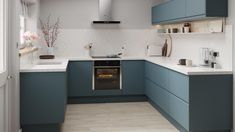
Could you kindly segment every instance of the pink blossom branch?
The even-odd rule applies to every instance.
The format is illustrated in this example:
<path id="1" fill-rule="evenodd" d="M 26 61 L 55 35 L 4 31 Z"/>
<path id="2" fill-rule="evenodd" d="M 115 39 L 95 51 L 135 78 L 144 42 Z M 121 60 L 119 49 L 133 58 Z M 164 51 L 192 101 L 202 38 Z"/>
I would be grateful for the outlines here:
<path id="1" fill-rule="evenodd" d="M 48 47 L 54 47 L 55 44 L 54 44 L 57 39 L 59 32 L 60 19 L 58 17 L 57 20 L 54 25 L 53 23 L 51 26 L 50 21 L 50 16 L 48 16 L 47 21 L 45 24 L 40 18 L 41 29 L 45 40 Z"/>

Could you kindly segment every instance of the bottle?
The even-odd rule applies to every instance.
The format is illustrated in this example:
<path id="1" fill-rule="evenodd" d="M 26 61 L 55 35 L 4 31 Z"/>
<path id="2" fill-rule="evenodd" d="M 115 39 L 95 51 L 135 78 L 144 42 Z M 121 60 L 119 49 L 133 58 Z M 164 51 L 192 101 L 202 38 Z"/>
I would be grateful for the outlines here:
<path id="1" fill-rule="evenodd" d="M 162 49 L 162 56 L 165 57 L 167 56 L 167 47 L 168 49 L 167 39 L 165 39 L 165 43 Z"/>

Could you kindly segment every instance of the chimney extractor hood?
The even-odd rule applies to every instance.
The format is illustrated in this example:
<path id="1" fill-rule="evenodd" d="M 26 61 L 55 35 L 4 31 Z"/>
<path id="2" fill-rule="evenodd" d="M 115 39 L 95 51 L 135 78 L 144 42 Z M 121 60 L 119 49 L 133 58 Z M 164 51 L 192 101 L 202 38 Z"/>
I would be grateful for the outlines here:
<path id="1" fill-rule="evenodd" d="M 112 17 L 112 0 L 99 0 L 99 20 L 97 21 L 93 21 L 93 24 L 119 24 L 122 22 L 118 21 L 114 21 Z"/>

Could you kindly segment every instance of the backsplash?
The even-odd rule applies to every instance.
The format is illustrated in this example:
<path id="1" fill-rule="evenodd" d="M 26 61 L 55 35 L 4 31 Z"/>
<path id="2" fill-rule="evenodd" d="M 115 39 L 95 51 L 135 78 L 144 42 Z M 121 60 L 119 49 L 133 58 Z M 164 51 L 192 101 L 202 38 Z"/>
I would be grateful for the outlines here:
<path id="1" fill-rule="evenodd" d="M 56 56 L 61 57 L 88 57 L 89 53 L 87 49 L 85 49 L 85 46 L 90 43 L 93 43 L 94 53 L 94 54 L 99 55 L 103 55 L 112 54 L 120 52 L 122 46 L 126 46 L 126 55 L 129 56 L 143 56 L 145 55 L 145 51 L 147 44 L 154 43 L 162 42 L 160 37 L 157 37 L 157 33 L 156 30 L 101 30 L 71 30 L 63 29 L 58 40 L 56 42 L 55 52 Z"/>
<path id="2" fill-rule="evenodd" d="M 233 45 L 232 40 L 232 26 L 228 25 L 227 27 L 226 25 L 225 33 L 205 34 L 199 34 L 189 35 L 191 34 L 185 35 L 172 35 L 173 43 L 173 49 L 171 58 L 175 60 L 181 59 L 183 58 L 188 59 L 192 59 L 194 64 L 198 64 L 199 62 L 199 49 L 205 47 L 209 48 L 220 53 L 218 59 L 217 59 L 219 64 L 224 68 L 232 69 L 232 49 Z"/>

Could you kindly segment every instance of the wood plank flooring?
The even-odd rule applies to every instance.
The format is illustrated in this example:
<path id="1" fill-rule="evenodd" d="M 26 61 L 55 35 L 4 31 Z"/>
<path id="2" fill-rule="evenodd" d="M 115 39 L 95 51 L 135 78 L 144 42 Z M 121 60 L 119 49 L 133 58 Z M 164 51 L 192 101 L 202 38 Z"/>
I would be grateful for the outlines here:
<path id="1" fill-rule="evenodd" d="M 68 105 L 67 109 L 65 122 L 62 127 L 62 132 L 178 132 L 178 130 L 171 124 L 155 109 L 147 102 L 138 102 L 136 103 L 115 103 L 93 104 L 86 104 L 72 105 Z"/>

